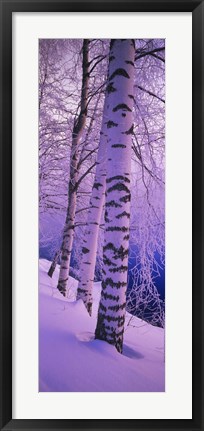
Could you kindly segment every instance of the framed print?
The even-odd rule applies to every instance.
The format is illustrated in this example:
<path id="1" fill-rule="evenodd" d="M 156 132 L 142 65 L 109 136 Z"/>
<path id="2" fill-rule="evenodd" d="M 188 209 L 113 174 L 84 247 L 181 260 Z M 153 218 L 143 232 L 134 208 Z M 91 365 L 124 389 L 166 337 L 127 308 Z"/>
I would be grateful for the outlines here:
<path id="1" fill-rule="evenodd" d="M 203 429 L 203 367 L 202 363 L 203 333 L 202 258 L 203 254 L 202 187 L 203 155 L 202 149 L 203 127 L 203 1 L 132 1 L 128 2 L 12 1 L 1 0 L 1 73 L 2 94 L 1 107 L 1 236 L 1 314 L 1 429 L 79 429 L 83 428 L 156 429 Z"/>

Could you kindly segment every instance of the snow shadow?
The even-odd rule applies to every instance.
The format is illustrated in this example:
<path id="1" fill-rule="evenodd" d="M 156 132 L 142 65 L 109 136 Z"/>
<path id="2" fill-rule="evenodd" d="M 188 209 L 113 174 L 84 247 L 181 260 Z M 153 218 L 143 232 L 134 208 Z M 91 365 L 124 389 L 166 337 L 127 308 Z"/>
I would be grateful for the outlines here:
<path id="1" fill-rule="evenodd" d="M 117 352 L 113 346 L 101 340 L 96 340 L 94 337 L 94 333 L 88 332 L 82 332 L 76 336 L 79 341 L 85 343 L 88 348 L 92 350 L 96 350 L 99 352 L 105 353 L 107 357 L 110 352 L 111 356 L 117 355 Z M 122 355 L 132 359 L 140 359 L 144 358 L 144 354 L 143 356 L 140 352 L 138 352 L 126 344 L 124 344 L 123 347 L 123 353 Z"/>
<path id="2" fill-rule="evenodd" d="M 122 353 L 123 355 L 132 359 L 140 359 L 144 358 L 144 354 L 143 356 L 140 352 L 138 352 L 132 348 L 125 344 L 123 344 L 123 353 Z"/>

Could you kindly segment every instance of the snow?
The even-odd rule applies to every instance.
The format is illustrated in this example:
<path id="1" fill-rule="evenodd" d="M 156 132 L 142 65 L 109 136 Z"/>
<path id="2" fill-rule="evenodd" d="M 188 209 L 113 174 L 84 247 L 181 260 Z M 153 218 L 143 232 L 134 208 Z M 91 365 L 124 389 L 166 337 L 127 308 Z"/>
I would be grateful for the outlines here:
<path id="1" fill-rule="evenodd" d="M 68 297 L 64 298 L 56 288 L 59 271 L 59 267 L 57 267 L 52 279 L 47 274 L 51 262 L 40 258 L 39 267 L 39 392 L 46 392 L 160 392 L 165 390 L 164 335 L 164 329 L 152 326 L 134 316 L 128 326 L 131 316 L 127 312 L 125 329 L 123 354 L 118 353 L 115 347 L 103 341 L 93 339 L 100 296 L 101 282 L 94 283 L 93 302 L 93 316 L 89 316 L 82 301 L 74 301 L 78 282 L 70 276 Z"/>

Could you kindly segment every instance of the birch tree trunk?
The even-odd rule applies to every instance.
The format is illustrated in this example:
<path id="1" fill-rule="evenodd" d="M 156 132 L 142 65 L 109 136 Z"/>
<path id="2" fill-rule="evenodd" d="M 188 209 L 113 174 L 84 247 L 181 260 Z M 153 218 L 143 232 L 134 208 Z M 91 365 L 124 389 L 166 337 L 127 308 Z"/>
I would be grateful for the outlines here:
<path id="1" fill-rule="evenodd" d="M 56 268 L 57 263 L 61 253 L 61 249 L 59 249 L 55 254 L 52 262 L 49 269 L 48 274 L 51 279 Z"/>
<path id="2" fill-rule="evenodd" d="M 57 288 L 66 297 L 66 290 L 68 281 L 70 265 L 70 261 L 74 235 L 75 221 L 78 179 L 79 143 L 85 126 L 87 114 L 88 85 L 89 83 L 89 61 L 88 48 L 89 40 L 84 38 L 83 45 L 82 85 L 81 94 L 81 103 L 80 112 L 73 129 L 72 138 L 71 158 L 70 163 L 70 175 L 68 191 L 68 205 L 61 250 L 61 261 L 59 277 Z"/>
<path id="3" fill-rule="evenodd" d="M 107 90 L 108 108 L 108 120 L 106 124 L 108 140 L 107 145 L 107 180 L 106 199 L 105 236 L 103 252 L 104 276 L 102 283 L 102 289 L 95 334 L 95 338 L 106 341 L 115 346 L 118 351 L 122 353 L 125 316 L 128 261 L 130 205 L 131 141 L 131 137 L 133 130 L 133 113 L 134 60 L 135 52 L 134 41 L 129 39 L 123 40 L 112 40 L 110 46 L 109 69 L 109 77 Z"/>
<path id="4" fill-rule="evenodd" d="M 107 137 L 106 133 L 107 111 L 107 107 L 104 103 L 102 126 L 100 134 L 100 139 L 97 157 L 97 162 L 96 167 L 95 178 L 92 191 L 92 195 L 90 201 L 90 208 L 88 212 L 87 222 L 87 226 L 84 237 L 82 250 L 83 256 L 80 271 L 80 279 L 77 292 L 77 299 L 82 299 L 89 314 L 91 317 L 92 311 L 92 304 L 93 300 L 92 295 L 96 262 L 99 231 L 99 227 L 105 200 L 106 176 L 106 157 Z"/>

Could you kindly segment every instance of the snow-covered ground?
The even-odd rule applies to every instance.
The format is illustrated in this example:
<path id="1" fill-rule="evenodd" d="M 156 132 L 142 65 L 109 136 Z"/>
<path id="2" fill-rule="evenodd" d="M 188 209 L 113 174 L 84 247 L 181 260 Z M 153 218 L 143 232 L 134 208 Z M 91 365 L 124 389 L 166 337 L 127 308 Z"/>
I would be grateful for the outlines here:
<path id="1" fill-rule="evenodd" d="M 89 317 L 82 301 L 75 302 L 75 294 L 78 282 L 70 277 L 69 282 L 69 298 L 64 298 L 56 289 L 59 267 L 55 272 L 52 279 L 48 278 L 47 271 L 51 262 L 40 258 L 39 269 L 39 386 L 39 391 L 72 392 L 145 392 L 158 392 L 165 390 L 164 336 L 164 330 L 153 326 L 132 316 L 127 312 L 123 354 L 119 354 L 114 347 L 103 341 L 94 339 L 94 333 L 101 287 L 101 283 L 95 283 L 94 290 L 93 316 Z"/>

